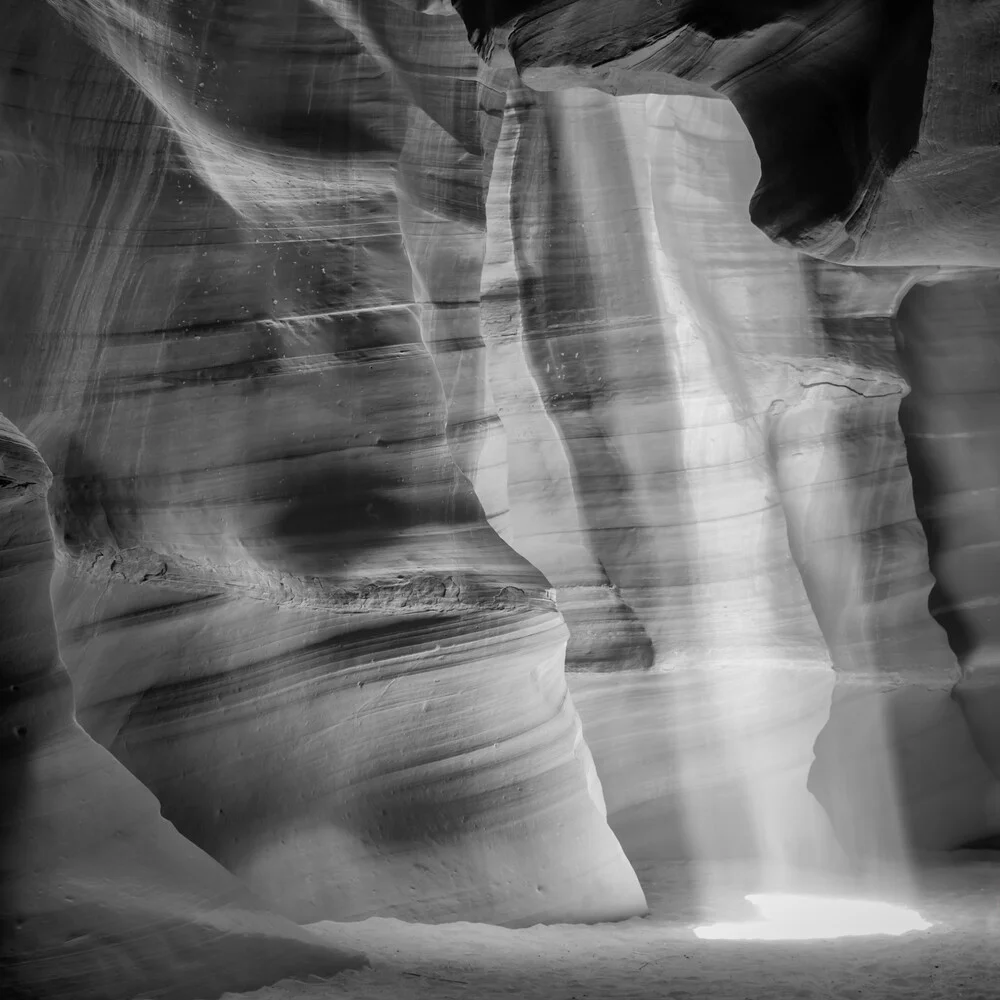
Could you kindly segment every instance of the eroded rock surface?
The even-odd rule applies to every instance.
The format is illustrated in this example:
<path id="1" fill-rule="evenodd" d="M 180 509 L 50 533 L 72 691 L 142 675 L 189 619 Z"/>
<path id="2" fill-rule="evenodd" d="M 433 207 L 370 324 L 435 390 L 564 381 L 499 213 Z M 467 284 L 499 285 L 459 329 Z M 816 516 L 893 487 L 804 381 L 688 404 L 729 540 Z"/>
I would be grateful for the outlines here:
<path id="1" fill-rule="evenodd" d="M 278 38 L 259 35 L 254 18 L 199 18 L 182 5 L 161 8 L 154 26 L 112 7 L 66 6 L 46 23 L 26 12 L 18 26 L 21 100 L 6 107 L 9 129 L 31 154 L 13 162 L 12 193 L 22 204 L 3 272 L 17 327 L 7 342 L 7 396 L 57 473 L 52 502 L 61 559 L 53 594 L 80 722 L 158 797 L 165 818 L 284 914 L 303 921 L 388 915 L 425 920 L 479 919 L 509 924 L 622 918 L 646 912 L 639 883 L 606 821 L 601 788 L 564 680 L 566 629 L 548 580 L 494 532 L 463 466 L 462 416 L 442 389 L 447 359 L 436 365 L 429 317 L 417 321 L 392 172 L 408 143 L 425 150 L 406 86 L 433 105 L 448 81 L 435 63 L 397 82 L 341 23 L 316 10 L 297 23 L 286 3 L 256 11 Z M 454 61 L 475 93 L 475 57 L 452 17 Z M 370 24 L 372 52 L 399 43 L 405 24 Z M 311 45 L 328 52 L 311 98 L 298 82 L 317 62 Z M 441 33 L 431 30 L 425 45 L 439 59 Z M 276 78 L 297 95 L 283 99 Z"/>
<path id="2" fill-rule="evenodd" d="M 625 918 L 646 910 L 629 858 L 748 856 L 802 865 L 859 863 L 908 846 L 950 848 L 1000 833 L 990 578 L 990 312 L 997 259 L 996 117 L 986 92 L 997 53 L 994 4 L 889 2 L 455 4 L 345 0 L 233 0 L 224 4 L 22 0 L 5 12 L 10 79 L 3 106 L 5 220 L 0 279 L 5 309 L 0 401 L 51 467 L 56 560 L 51 599 L 81 732 L 60 679 L 64 724 L 82 750 L 37 787 L 45 816 L 64 808 L 75 780 L 126 782 L 169 820 L 150 833 L 294 919 L 482 920 L 508 924 Z"/>
<path id="3" fill-rule="evenodd" d="M 754 222 L 777 241 L 838 262 L 877 265 L 942 263 L 997 267 L 1000 175 L 1000 108 L 996 84 L 1000 62 L 1000 26 L 997 3 L 966 0 L 787 0 L 724 4 L 709 0 L 630 0 L 609 5 L 595 0 L 518 0 L 507 3 L 459 0 L 455 3 L 479 52 L 494 64 L 512 64 L 528 85 L 537 89 L 593 87 L 615 94 L 658 93 L 725 97 L 734 103 L 750 131 L 763 169 L 751 206 Z"/>
<path id="4" fill-rule="evenodd" d="M 719 852 L 738 850 L 721 831 L 737 829 L 745 850 L 760 811 L 745 801 L 750 773 L 821 842 L 808 801 L 793 805 L 813 762 L 813 744 L 828 718 L 833 676 L 838 690 L 809 785 L 831 811 L 840 836 L 861 851 L 901 839 L 900 821 L 922 846 L 953 846 L 996 823 L 996 788 L 949 693 L 961 674 L 943 632 L 927 611 L 932 584 L 925 536 L 915 510 L 898 407 L 907 391 L 890 318 L 908 285 L 928 269 L 861 272 L 813 262 L 771 245 L 753 226 L 746 210 L 759 172 L 748 133 L 730 104 L 685 96 L 616 98 L 581 89 L 543 93 L 513 88 L 491 175 L 483 309 L 495 397 L 506 429 L 511 543 L 545 571 L 571 609 L 607 575 L 651 640 L 654 667 L 676 672 L 668 681 L 625 676 L 571 680 L 607 792 L 611 823 L 632 855 L 658 848 L 683 854 L 716 838 Z M 784 760 L 779 768 L 763 748 L 766 731 L 783 734 Z M 927 689 L 924 700 L 908 695 L 911 683 Z M 903 787 L 901 805 L 887 789 Z M 742 689 L 745 711 L 732 699 Z"/>
<path id="5" fill-rule="evenodd" d="M 980 272 L 949 281 L 917 285 L 904 298 L 898 317 L 899 352 L 912 387 L 902 415 L 919 511 L 931 541 L 931 566 L 936 581 L 930 609 L 947 634 L 964 672 L 955 692 L 977 744 L 996 775 L 1000 776 L 1000 629 L 996 581 L 1000 576 L 1000 473 L 997 426 L 1000 415 L 1000 358 L 997 335 L 1000 277 L 994 272 Z"/>
<path id="6" fill-rule="evenodd" d="M 0 978 L 5 997 L 126 998 L 149 993 L 171 998 L 216 996 L 228 989 L 254 989 L 290 975 L 328 975 L 364 964 L 363 955 L 333 948 L 269 910 L 230 873 L 183 837 L 160 816 L 156 798 L 74 722 L 72 685 L 59 656 L 48 590 L 54 556 L 45 497 L 52 477 L 38 453 L 14 425 L 0 415 L 0 597 L 4 611 L 0 632 L 3 696 L 2 766 L 3 818 L 0 828 L 0 876 L 2 880 Z"/>

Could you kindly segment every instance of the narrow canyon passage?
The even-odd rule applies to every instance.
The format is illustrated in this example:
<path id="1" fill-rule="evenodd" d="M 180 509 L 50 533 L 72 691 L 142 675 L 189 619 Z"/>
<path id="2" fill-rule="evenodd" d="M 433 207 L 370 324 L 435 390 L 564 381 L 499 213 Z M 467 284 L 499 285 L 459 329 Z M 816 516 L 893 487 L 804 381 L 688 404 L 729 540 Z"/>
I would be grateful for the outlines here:
<path id="1" fill-rule="evenodd" d="M 15 0 L 1 16 L 0 175 L 0 644 L 5 720 L 0 868 L 3 990 L 18 998 L 402 996 L 689 997 L 988 997 L 995 966 L 1000 810 L 996 413 L 996 112 L 986 97 L 1000 50 L 991 4 L 863 2 L 615 5 L 613 15 L 585 0 L 496 5 L 405 0 Z M 848 908 L 848 932 L 811 923 L 845 899 L 899 907 L 899 931 Z M 755 929 L 780 941 L 717 941 Z"/>

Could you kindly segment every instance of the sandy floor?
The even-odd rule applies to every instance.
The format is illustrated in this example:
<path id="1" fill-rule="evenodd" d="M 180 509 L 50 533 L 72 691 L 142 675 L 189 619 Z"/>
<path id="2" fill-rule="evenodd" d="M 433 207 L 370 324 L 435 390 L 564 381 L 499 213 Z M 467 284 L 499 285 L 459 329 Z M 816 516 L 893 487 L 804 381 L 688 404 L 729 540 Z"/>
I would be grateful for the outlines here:
<path id="1" fill-rule="evenodd" d="M 522 997 L 555 1000 L 781 1000 L 788 998 L 962 1000 L 1000 1000 L 1000 854 L 969 852 L 925 859 L 916 873 L 918 910 L 934 927 L 899 937 L 850 938 L 825 942 L 735 942 L 698 940 L 690 928 L 701 921 L 692 890 L 691 868 L 674 864 L 639 869 L 653 913 L 649 918 L 595 926 L 564 925 L 509 930 L 478 924 L 418 925 L 377 918 L 354 924 L 317 923 L 312 929 L 367 952 L 373 968 L 326 981 L 287 982 L 249 994 L 226 994 L 262 1000 L 341 998 L 383 1000 Z"/>

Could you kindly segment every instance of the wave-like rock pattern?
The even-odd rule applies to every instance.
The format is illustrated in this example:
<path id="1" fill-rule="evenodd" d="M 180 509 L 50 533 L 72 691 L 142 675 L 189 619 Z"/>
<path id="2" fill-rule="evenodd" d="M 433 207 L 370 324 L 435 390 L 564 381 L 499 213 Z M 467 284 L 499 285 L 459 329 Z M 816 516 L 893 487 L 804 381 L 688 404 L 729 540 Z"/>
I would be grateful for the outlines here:
<path id="1" fill-rule="evenodd" d="M 956 268 L 996 263 L 996 121 L 985 96 L 998 52 L 994 4 L 869 2 L 600 4 L 583 0 L 442 5 L 415 0 L 244 0 L 219 6 L 130 0 L 21 0 L 4 13 L 12 81 L 2 107 L 7 178 L 0 286 L 9 311 L 0 400 L 54 469 L 55 615 L 82 726 L 155 795 L 168 821 L 149 834 L 229 880 L 216 861 L 294 920 L 385 915 L 424 920 L 599 920 L 645 912 L 643 894 L 623 852 L 713 858 L 747 852 L 795 863 L 965 843 L 1000 830 L 989 592 L 989 447 L 938 448 L 942 433 L 977 442 L 990 408 L 954 386 L 989 382 L 988 323 L 992 277 L 957 278 Z M 113 759 L 75 728 L 79 782 L 106 772 L 138 789 Z M 938 366 L 951 313 L 961 317 L 962 350 Z M 38 801 L 57 812 L 71 783 L 63 771 Z"/>
<path id="2" fill-rule="evenodd" d="M 0 906 L 0 983 L 6 998 L 60 997 L 111 1000 L 149 994 L 171 998 L 216 995 L 227 989 L 255 989 L 291 975 L 328 975 L 363 964 L 363 956 L 334 948 L 266 909 L 240 882 L 162 819 L 155 798 L 106 751 L 92 741 L 74 720 L 71 682 L 60 659 L 48 590 L 55 557 L 45 496 L 52 477 L 38 453 L 14 425 L 0 415 L 0 597 L 4 610 L 0 635 L 3 695 L 2 765 L 3 819 L 0 828 L 3 888 Z"/>
<path id="3" fill-rule="evenodd" d="M 751 163 L 738 119 L 728 105 L 674 107 L 654 98 L 622 101 L 583 91 L 538 96 L 524 89 L 511 91 L 494 167 L 489 236 L 491 255 L 484 294 L 503 421 L 511 430 L 508 453 L 514 543 L 560 588 L 599 581 L 602 572 L 637 615 L 660 663 L 691 658 L 705 634 L 727 646 L 763 639 L 769 650 L 809 643 L 817 636 L 803 591 L 797 612 L 793 592 L 801 586 L 788 552 L 780 504 L 764 497 L 769 476 L 766 447 L 758 422 L 771 399 L 748 400 L 750 390 L 733 342 L 750 327 L 740 301 L 730 313 L 715 298 L 728 282 L 737 295 L 753 295 L 753 279 L 734 280 L 737 267 L 771 266 L 775 251 L 747 225 L 757 256 L 729 243 L 733 271 L 718 256 L 746 210 L 727 185 Z M 685 188 L 694 169 L 702 173 L 698 209 L 691 212 Z M 780 297 L 783 277 L 794 298 L 794 282 L 779 274 L 769 289 Z M 730 616 L 715 619 L 710 608 L 729 600 Z M 754 635 L 721 633 L 751 621 Z M 741 484 L 737 490 L 718 490 L 722 482 Z M 775 608 L 787 619 L 769 619 Z M 774 587 L 789 593 L 775 600 Z"/>
<path id="4" fill-rule="evenodd" d="M 511 543 L 547 573 L 563 606 L 595 591 L 604 572 L 650 637 L 655 666 L 676 672 L 670 680 L 618 674 L 607 681 L 571 679 L 608 796 L 610 821 L 632 857 L 655 849 L 683 857 L 699 849 L 733 851 L 714 820 L 724 814 L 745 850 L 770 838 L 742 765 L 748 761 L 760 802 L 773 795 L 789 838 L 797 825 L 820 845 L 825 837 L 800 794 L 819 742 L 809 783 L 854 854 L 871 853 L 905 839 L 900 820 L 921 847 L 953 847 L 996 827 L 996 788 L 949 693 L 960 674 L 944 633 L 927 611 L 932 584 L 926 538 L 916 512 L 898 408 L 907 390 L 889 317 L 914 276 L 907 270 L 867 273 L 811 263 L 771 245 L 752 225 L 746 209 L 759 170 L 747 131 L 730 104 L 691 97 L 613 98 L 580 89 L 542 94 L 512 87 L 491 178 L 483 307 L 493 392 L 506 430 Z M 730 693 L 743 690 L 746 713 L 764 713 L 745 735 Z M 769 738 L 786 749 L 780 766 L 765 748 Z M 619 668 L 636 665 L 608 643 Z"/>
<path id="5" fill-rule="evenodd" d="M 604 816 L 601 790 L 563 675 L 566 630 L 546 579 L 493 531 L 463 466 L 460 418 L 442 388 L 445 365 L 425 343 L 431 321 L 415 317 L 413 275 L 401 236 L 393 167 L 406 152 L 432 166 L 435 149 L 420 130 L 432 114 L 447 120 L 453 79 L 431 61 L 452 51 L 474 101 L 452 107 L 460 123 L 477 120 L 475 62 L 457 20 L 412 15 L 410 27 L 424 27 L 428 67 L 393 76 L 383 69 L 406 40 L 407 23 L 336 7 L 332 17 L 274 2 L 223 20 L 168 4 L 144 22 L 119 5 L 58 5 L 73 30 L 25 11 L 17 24 L 21 98 L 4 109 L 10 132 L 24 149 L 12 172 L 19 205 L 2 271 L 16 333 L 8 343 L 5 396 L 56 472 L 52 500 L 61 557 L 54 603 L 82 724 L 158 796 L 165 818 L 284 913 L 300 920 L 390 915 L 427 920 L 478 919 L 511 924 L 622 918 L 646 911 L 642 891 Z"/>
<path id="6" fill-rule="evenodd" d="M 282 912 L 306 923 L 333 914 L 339 919 L 362 919 L 373 914 L 431 921 L 477 918 L 508 924 L 619 918 L 643 911 L 642 895 L 605 821 L 602 793 L 563 674 L 566 627 L 550 609 L 513 608 L 345 615 L 217 595 L 182 601 L 165 589 L 138 608 L 131 583 L 97 587 L 67 580 L 81 624 L 66 637 L 67 657 L 92 670 L 74 673 L 81 721 L 157 796 L 165 817 Z M 139 668 L 124 676 L 109 669 L 139 645 L 148 649 Z"/>
<path id="7" fill-rule="evenodd" d="M 507 432 L 512 544 L 539 566 L 562 594 L 605 574 L 640 618 L 660 663 L 696 658 L 699 644 L 782 660 L 825 660 L 828 646 L 839 669 L 912 671 L 917 650 L 933 673 L 947 646 L 922 605 L 931 586 L 925 543 L 915 515 L 896 412 L 906 387 L 895 363 L 891 332 L 885 319 L 859 334 L 863 351 L 814 320 L 835 307 L 818 301 L 796 254 L 773 247 L 751 224 L 745 208 L 758 170 L 748 135 L 731 105 L 697 98 L 611 98 L 585 90 L 542 95 L 512 90 L 493 170 L 484 299 L 493 391 Z M 861 573 L 872 593 L 858 592 L 850 573 Z M 860 650 L 877 633 L 879 649 Z M 857 535 L 855 550 L 836 542 Z"/>

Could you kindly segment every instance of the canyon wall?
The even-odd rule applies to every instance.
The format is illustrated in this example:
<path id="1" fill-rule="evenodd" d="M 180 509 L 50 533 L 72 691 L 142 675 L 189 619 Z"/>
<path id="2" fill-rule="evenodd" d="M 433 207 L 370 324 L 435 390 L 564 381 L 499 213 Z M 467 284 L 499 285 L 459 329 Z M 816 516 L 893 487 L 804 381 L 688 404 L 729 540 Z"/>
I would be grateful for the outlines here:
<path id="1" fill-rule="evenodd" d="M 483 303 L 492 385 L 508 438 L 510 541 L 554 582 L 569 623 L 613 635 L 592 596 L 601 578 L 591 569 L 590 591 L 580 587 L 585 553 L 641 625 L 653 657 L 646 677 L 614 648 L 606 664 L 568 662 L 568 668 L 617 672 L 570 679 L 605 786 L 610 821 L 631 856 L 751 853 L 776 838 L 798 841 L 792 853 L 825 854 L 830 848 L 806 781 L 853 855 L 888 853 L 909 837 L 920 847 L 958 846 L 996 827 L 999 787 L 977 751 L 952 689 L 962 675 L 946 634 L 927 611 L 932 584 L 927 543 L 916 509 L 898 408 L 908 391 L 890 318 L 910 283 L 936 269 L 859 271 L 817 262 L 773 245 L 752 224 L 747 210 L 760 170 L 745 126 L 729 102 L 688 96 L 617 98 L 579 89 L 542 93 L 512 89 L 491 177 Z"/>
<path id="2" fill-rule="evenodd" d="M 163 997 L 179 998 L 253 988 L 288 975 L 327 975 L 364 964 L 362 955 L 336 949 L 272 912 L 228 871 L 181 836 L 160 814 L 156 798 L 82 730 L 73 717 L 73 687 L 60 659 L 48 589 L 55 558 L 45 495 L 52 478 L 36 449 L 10 421 L 0 415 L 0 597 L 4 611 L 0 642 L 4 704 L 0 775 L 4 805 L 0 836 L 0 914 L 2 978 L 5 997 L 125 998 L 154 990 Z"/>
<path id="3" fill-rule="evenodd" d="M 930 611 L 944 630 L 964 670 L 954 692 L 969 724 L 975 742 L 994 774 L 1000 775 L 1000 727 L 997 723 L 1000 692 L 1000 625 L 997 612 L 998 544 L 1000 537 L 1000 465 L 998 459 L 996 417 L 1000 415 L 1000 361 L 997 332 L 1000 285 L 997 272 L 983 271 L 947 281 L 918 285 L 904 298 L 897 317 L 901 363 L 912 388 L 901 412 L 918 510 L 928 533 L 935 586 L 930 599 Z"/>
<path id="4" fill-rule="evenodd" d="M 687 94 L 731 99 L 750 131 L 763 169 L 751 202 L 752 221 L 776 241 L 841 264 L 924 266 L 929 262 L 994 267 L 998 265 L 1000 102 L 996 101 L 1000 59 L 996 3 L 971 0 L 785 0 L 737 3 L 714 0 L 660 0 L 653 8 L 643 0 L 606 4 L 593 0 L 455 0 L 472 42 L 490 64 L 514 67 L 530 87 L 544 90 L 585 86 L 616 94 Z"/>
<path id="5" fill-rule="evenodd" d="M 997 458 L 991 445 L 996 274 L 996 117 L 985 91 L 999 50 L 993 4 L 857 2 L 742 5 L 565 2 L 449 5 L 348 0 L 234 0 L 209 6 L 164 0 L 18 0 L 0 18 L 10 43 L 3 103 L 0 391 L 8 503 L 4 570 L 12 686 L 39 677 L 35 712 L 57 720 L 33 742 L 14 733 L 18 809 L 3 836 L 12 922 L 36 889 L 98 870 L 104 895 L 78 904 L 113 916 L 112 947 L 92 948 L 56 896 L 44 897 L 28 921 L 54 920 L 51 940 L 23 932 L 8 956 L 29 994 L 71 995 L 83 976 L 100 996 L 158 987 L 165 954 L 193 949 L 177 997 L 268 982 L 288 969 L 335 971 L 362 958 L 323 951 L 289 921 L 380 917 L 508 923 L 624 919 L 647 909 L 631 861 L 747 857 L 788 866 L 862 865 L 910 847 L 948 849 L 1000 835 L 994 552 Z M 147 885 L 149 935 L 130 944 L 133 884 Z M 219 897 L 250 938 L 202 918 Z M 249 943 L 256 957 L 240 980 L 228 975 Z M 107 850 L 109 828 L 128 845 L 118 866 Z M 65 816 L 84 833 L 66 850 Z M 158 902 L 172 880 L 184 903 Z"/>

